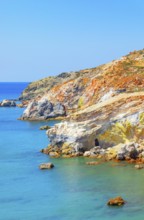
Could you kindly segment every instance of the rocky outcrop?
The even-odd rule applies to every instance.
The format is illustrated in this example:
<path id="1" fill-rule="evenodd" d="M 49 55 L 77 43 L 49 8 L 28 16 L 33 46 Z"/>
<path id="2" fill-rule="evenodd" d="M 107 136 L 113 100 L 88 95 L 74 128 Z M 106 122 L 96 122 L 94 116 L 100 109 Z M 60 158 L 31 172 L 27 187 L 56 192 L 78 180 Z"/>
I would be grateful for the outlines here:
<path id="1" fill-rule="evenodd" d="M 32 101 L 28 106 L 24 112 L 20 119 L 25 120 L 46 120 L 50 118 L 55 118 L 61 116 L 66 116 L 66 111 L 64 105 L 63 105 L 60 103 L 53 104 L 46 99 L 44 98 L 38 101 Z"/>
<path id="2" fill-rule="evenodd" d="M 12 100 L 8 100 L 6 99 L 1 102 L 0 103 L 0 107 L 16 107 L 16 102 Z"/>

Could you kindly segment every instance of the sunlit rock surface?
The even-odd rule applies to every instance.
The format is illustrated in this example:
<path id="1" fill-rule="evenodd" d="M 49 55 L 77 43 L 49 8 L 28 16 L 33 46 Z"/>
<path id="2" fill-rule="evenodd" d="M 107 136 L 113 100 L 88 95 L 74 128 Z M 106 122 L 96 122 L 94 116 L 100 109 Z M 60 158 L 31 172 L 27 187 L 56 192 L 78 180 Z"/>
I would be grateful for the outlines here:
<path id="1" fill-rule="evenodd" d="M 22 117 L 46 119 L 48 117 L 54 117 L 60 114 L 63 115 L 67 114 L 66 121 L 56 125 L 47 132 L 50 142 L 50 149 L 57 147 L 62 150 L 57 153 L 64 154 L 81 154 L 88 151 L 92 154 L 91 150 L 95 147 L 99 147 L 103 150 L 99 151 L 106 155 L 108 159 L 116 158 L 121 160 L 131 158 L 143 157 L 144 139 L 144 50 L 132 52 L 118 60 L 113 61 L 109 63 L 94 68 L 82 70 L 75 72 L 64 73 L 54 77 L 50 77 L 30 84 L 22 94 L 20 99 L 25 100 L 29 99 L 31 103 L 25 111 Z M 131 152 L 125 149 L 133 142 L 133 146 Z M 47 107 L 45 111 L 40 100 L 48 100 L 44 101 Z"/>

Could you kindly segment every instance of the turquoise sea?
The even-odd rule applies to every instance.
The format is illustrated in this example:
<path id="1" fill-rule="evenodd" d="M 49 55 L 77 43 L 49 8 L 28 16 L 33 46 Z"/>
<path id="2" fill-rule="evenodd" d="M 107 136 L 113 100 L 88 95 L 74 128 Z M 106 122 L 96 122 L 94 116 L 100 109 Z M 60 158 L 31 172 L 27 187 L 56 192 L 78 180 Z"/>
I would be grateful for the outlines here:
<path id="1" fill-rule="evenodd" d="M 48 140 L 45 131 L 40 131 L 39 127 L 47 123 L 42 122 L 30 122 L 18 121 L 17 119 L 21 114 L 24 109 L 14 108 L 0 108 L 0 220 L 96 220 L 144 220 L 144 170 L 135 170 L 133 165 L 119 166 L 115 162 L 101 164 L 96 166 L 88 166 L 84 163 L 89 159 L 80 158 L 64 159 L 51 159 L 46 155 L 39 153 L 40 149 L 48 145 Z M 26 86 L 26 83 L 0 83 L 0 100 L 6 98 L 17 98 Z M 106 204 L 108 199 L 116 196 L 122 196 L 127 202 L 125 206 L 117 208 L 107 206 Z M 38 169 L 39 163 L 52 161 L 55 165 L 55 169 L 50 170 L 43 171 Z M 47 124 L 52 125 L 56 122 L 52 121 Z"/>

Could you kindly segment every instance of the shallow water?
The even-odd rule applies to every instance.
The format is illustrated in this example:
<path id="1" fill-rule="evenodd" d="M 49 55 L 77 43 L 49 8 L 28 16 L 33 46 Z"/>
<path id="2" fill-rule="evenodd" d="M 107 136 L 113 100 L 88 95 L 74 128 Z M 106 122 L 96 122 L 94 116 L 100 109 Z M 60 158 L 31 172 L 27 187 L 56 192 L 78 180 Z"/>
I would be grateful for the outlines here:
<path id="1" fill-rule="evenodd" d="M 114 162 L 101 164 L 96 166 L 88 166 L 84 163 L 89 159 L 80 158 L 64 159 L 51 159 L 46 155 L 40 153 L 39 150 L 48 145 L 48 140 L 45 131 L 40 131 L 38 128 L 46 123 L 42 122 L 30 122 L 18 121 L 17 119 L 21 114 L 24 109 L 14 108 L 0 108 L 0 220 L 82 220 L 93 219 L 108 220 L 112 219 L 121 220 L 142 220 L 144 211 L 144 170 L 135 170 L 133 165 L 121 166 L 113 166 Z M 121 195 L 127 202 L 125 206 L 117 208 L 111 208 L 106 205 L 108 198 Z M 43 171 L 38 169 L 39 163 L 52 161 L 55 165 L 55 169 L 47 170 Z M 13 89 L 7 89 L 13 85 L 9 85 L 3 94 L 1 92 L 0 97 L 8 96 L 8 91 L 10 91 L 9 98 L 20 94 L 20 90 L 13 93 Z M 47 124 L 52 125 L 56 122 L 52 121 Z"/>

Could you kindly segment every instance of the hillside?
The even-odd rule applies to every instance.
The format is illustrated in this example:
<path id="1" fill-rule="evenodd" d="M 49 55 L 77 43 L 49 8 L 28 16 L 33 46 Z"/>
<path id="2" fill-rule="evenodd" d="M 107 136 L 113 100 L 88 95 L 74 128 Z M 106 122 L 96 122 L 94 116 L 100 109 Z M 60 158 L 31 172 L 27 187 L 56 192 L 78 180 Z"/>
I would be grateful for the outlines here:
<path id="1" fill-rule="evenodd" d="M 55 102 L 60 102 L 64 104 L 67 109 L 75 109 L 77 110 L 96 103 L 98 101 L 106 94 L 112 89 L 118 93 L 122 90 L 129 92 L 143 91 L 144 79 L 144 49 L 139 51 L 134 51 L 118 60 L 99 66 L 95 68 L 87 69 L 76 72 L 66 73 L 61 74 L 56 77 L 49 77 L 42 80 L 31 83 L 23 92 L 20 98 L 22 100 L 32 100 L 33 98 L 38 99 L 44 96 L 50 101 Z"/>

